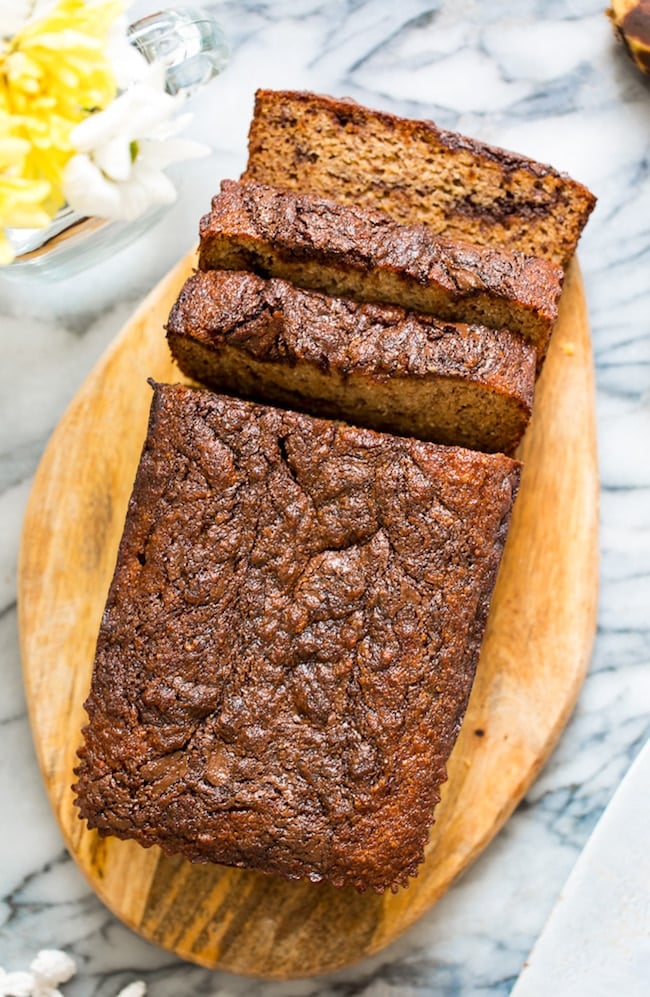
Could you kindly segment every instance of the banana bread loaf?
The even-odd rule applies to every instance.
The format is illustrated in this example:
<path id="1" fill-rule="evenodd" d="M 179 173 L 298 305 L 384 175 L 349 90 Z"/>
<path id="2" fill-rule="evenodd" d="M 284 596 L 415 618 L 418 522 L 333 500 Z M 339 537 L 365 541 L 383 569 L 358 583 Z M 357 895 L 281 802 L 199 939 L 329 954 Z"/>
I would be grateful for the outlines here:
<path id="1" fill-rule="evenodd" d="M 171 352 L 184 374 L 215 389 L 395 433 L 492 452 L 512 453 L 523 435 L 530 414 L 535 381 L 535 349 L 511 331 L 442 322 L 430 316 L 407 312 L 396 306 L 364 304 L 300 289 L 281 279 L 266 280 L 250 273 L 217 270 L 193 274 L 186 282 L 171 313 L 166 331 Z"/>
<path id="2" fill-rule="evenodd" d="M 148 431 L 99 635 L 76 788 L 78 808 L 91 828 L 191 858 L 380 891 L 406 882 L 421 861 L 446 764 L 467 703 L 493 585 L 519 477 L 519 465 L 509 458 L 403 439 L 175 385 L 156 387 Z"/>
<path id="3" fill-rule="evenodd" d="M 434 233 L 483 245 L 499 245 L 547 258 L 566 267 L 596 200 L 588 189 L 551 167 L 441 129 L 429 121 L 410 120 L 364 107 L 353 101 L 303 92 L 258 90 L 249 136 L 249 160 L 242 179 L 316 193 L 350 204 L 379 207 L 404 224 L 426 223 Z"/>
<path id="4" fill-rule="evenodd" d="M 454 321 L 482 324 L 494 328 L 508 327 L 534 344 L 541 364 L 556 315 L 563 276 L 562 269 L 545 260 L 502 250 L 449 242 L 433 236 L 426 226 L 406 226 L 396 223 L 384 213 L 264 185 L 225 180 L 221 185 L 221 193 L 213 198 L 211 212 L 200 220 L 200 269 L 252 270 L 263 276 L 282 277 L 304 287 L 363 301 L 387 302 Z"/>

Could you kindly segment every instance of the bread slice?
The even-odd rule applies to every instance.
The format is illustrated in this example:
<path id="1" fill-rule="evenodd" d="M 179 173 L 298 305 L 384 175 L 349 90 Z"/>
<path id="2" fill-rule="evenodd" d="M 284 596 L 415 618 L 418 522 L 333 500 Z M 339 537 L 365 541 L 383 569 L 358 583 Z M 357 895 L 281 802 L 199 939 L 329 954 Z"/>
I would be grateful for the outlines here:
<path id="1" fill-rule="evenodd" d="M 362 301 L 387 302 L 449 320 L 511 329 L 533 344 L 541 363 L 556 316 L 564 272 L 553 263 L 521 254 L 451 242 L 434 237 L 425 226 L 405 226 L 393 221 L 385 213 L 264 185 L 225 180 L 221 185 L 221 193 L 213 199 L 211 212 L 200 220 L 200 269 L 222 269 L 251 270 L 261 275 L 282 277 L 304 287 Z"/>
<path id="2" fill-rule="evenodd" d="M 305 92 L 258 90 L 250 129 L 248 166 L 241 179 L 316 193 L 349 204 L 379 207 L 404 224 L 426 223 L 435 234 L 485 245 L 499 245 L 549 259 L 565 267 L 574 252 L 580 235 L 596 200 L 587 188 L 549 166 L 439 128 L 430 121 L 410 120 L 364 107 L 349 99 L 339 99 Z"/>
<path id="3" fill-rule="evenodd" d="M 521 466 L 508 458 L 390 436 L 175 385 L 158 385 L 98 640 L 76 789 L 79 812 L 93 829 L 190 858 L 360 889 L 395 889 L 416 874 L 468 698 Z"/>
<path id="4" fill-rule="evenodd" d="M 187 280 L 170 315 L 167 332 L 171 352 L 184 374 L 214 389 L 404 435 L 445 444 L 459 445 L 489 452 L 513 452 L 524 433 L 531 410 L 535 379 L 535 349 L 518 335 L 505 330 L 448 323 L 394 306 L 359 303 L 300 289 L 281 279 L 263 279 L 253 274 L 234 271 L 197 272 Z"/>

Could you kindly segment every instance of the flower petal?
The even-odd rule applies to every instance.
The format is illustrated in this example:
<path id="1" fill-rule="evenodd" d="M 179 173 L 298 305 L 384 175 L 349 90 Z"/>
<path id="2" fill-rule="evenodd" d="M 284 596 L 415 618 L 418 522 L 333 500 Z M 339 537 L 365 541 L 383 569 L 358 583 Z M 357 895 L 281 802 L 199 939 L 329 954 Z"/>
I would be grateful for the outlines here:
<path id="1" fill-rule="evenodd" d="M 18 33 L 25 25 L 29 21 L 43 14 L 54 5 L 54 0 L 10 0 L 0 4 L 0 37 L 9 38 Z"/>
<path id="2" fill-rule="evenodd" d="M 65 168 L 63 179 L 63 192 L 70 206 L 82 215 L 95 215 L 108 218 L 120 218 L 121 200 L 117 184 L 113 183 L 104 176 L 99 168 L 86 155 L 76 155 L 70 159 Z"/>
<path id="3" fill-rule="evenodd" d="M 122 97 L 118 97 L 105 110 L 95 112 L 86 118 L 71 131 L 70 140 L 74 148 L 81 152 L 88 152 L 122 133 L 128 120 L 128 102 L 124 102 Z"/>
<path id="4" fill-rule="evenodd" d="M 0 266 L 6 265 L 12 262 L 15 258 L 15 250 L 0 228 Z M 2 980 L 0 977 L 0 994 L 4 995 L 5 991 L 2 987 Z"/>
<path id="5" fill-rule="evenodd" d="M 137 84 L 132 88 L 133 92 L 130 108 L 130 119 L 129 123 L 130 133 L 133 138 L 156 137 L 157 129 L 168 124 L 175 114 L 178 104 L 177 99 L 168 94 L 158 92 L 143 84 Z"/>
<path id="6" fill-rule="evenodd" d="M 136 162 L 134 170 L 134 180 L 147 191 L 151 203 L 164 204 L 174 203 L 177 197 L 177 191 L 172 181 L 166 174 L 154 168 Z"/>
<path id="7" fill-rule="evenodd" d="M 131 145 L 129 141 L 121 138 L 115 138 L 96 149 L 93 154 L 93 159 L 96 164 L 109 179 L 116 181 L 123 181 L 129 178 L 132 167 Z"/>
<path id="8" fill-rule="evenodd" d="M 128 20 L 123 14 L 115 22 L 110 30 L 106 50 L 106 54 L 113 70 L 118 88 L 124 90 L 134 83 L 146 77 L 149 64 L 145 58 L 128 39 Z"/>
<path id="9" fill-rule="evenodd" d="M 139 144 L 140 150 L 137 161 L 158 169 L 164 169 L 172 163 L 205 157 L 213 151 L 207 145 L 186 139 L 170 139 L 165 141 L 158 141 L 144 140 Z"/>

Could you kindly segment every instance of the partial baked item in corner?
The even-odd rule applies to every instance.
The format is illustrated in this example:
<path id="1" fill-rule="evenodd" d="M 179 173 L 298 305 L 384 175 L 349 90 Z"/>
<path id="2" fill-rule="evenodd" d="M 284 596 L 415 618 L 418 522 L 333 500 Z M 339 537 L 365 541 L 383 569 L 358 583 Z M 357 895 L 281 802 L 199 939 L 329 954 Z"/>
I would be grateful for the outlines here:
<path id="1" fill-rule="evenodd" d="M 521 254 L 451 242 L 434 237 L 426 226 L 406 226 L 396 223 L 384 213 L 264 185 L 223 180 L 220 193 L 213 198 L 211 212 L 200 220 L 200 269 L 252 270 L 262 276 L 282 277 L 304 287 L 362 301 L 386 302 L 454 321 L 476 323 L 517 332 L 534 345 L 541 364 L 556 316 L 564 271 L 550 262 Z"/>
<path id="2" fill-rule="evenodd" d="M 540 256 L 566 267 L 596 200 L 587 188 L 549 166 L 442 129 L 430 121 L 405 119 L 361 106 L 354 101 L 305 92 L 258 90 L 250 129 L 248 166 L 241 179 L 316 193 L 349 204 L 379 207 L 404 224 L 426 223 L 435 234 L 490 246 L 498 245 Z"/>
<path id="3" fill-rule="evenodd" d="M 508 458 L 388 436 L 177 385 L 158 385 L 97 645 L 76 793 L 80 815 L 100 831 L 201 860 L 378 891 L 406 883 L 420 864 L 449 755 L 466 706 L 521 466 Z"/>
<path id="4" fill-rule="evenodd" d="M 618 36 L 623 43 L 628 54 L 637 67 L 646 74 L 650 76 L 650 2 L 646 0 L 611 0 L 611 6 L 606 12 L 612 22 Z"/>
<path id="5" fill-rule="evenodd" d="M 531 412 L 535 380 L 535 349 L 511 331 L 448 323 L 390 305 L 364 304 L 297 288 L 288 282 L 236 271 L 210 271 L 196 273 L 187 280 L 169 317 L 167 336 L 172 354 L 185 375 L 218 390 L 319 415 L 344 419 L 355 424 L 450 445 L 459 445 L 489 452 L 512 453 L 523 435 Z"/>

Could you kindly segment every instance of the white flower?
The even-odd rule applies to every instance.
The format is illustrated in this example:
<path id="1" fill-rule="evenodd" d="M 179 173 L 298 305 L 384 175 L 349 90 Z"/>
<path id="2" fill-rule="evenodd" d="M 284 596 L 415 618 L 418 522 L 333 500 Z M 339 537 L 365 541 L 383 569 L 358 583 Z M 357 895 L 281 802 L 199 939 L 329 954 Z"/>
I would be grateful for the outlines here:
<path id="1" fill-rule="evenodd" d="M 142 54 L 128 39 L 128 19 L 123 15 L 115 20 L 109 31 L 106 49 L 106 54 L 111 64 L 118 89 L 125 90 L 134 83 L 142 80 L 146 77 L 149 64 Z"/>
<path id="2" fill-rule="evenodd" d="M 90 115 L 72 131 L 71 140 L 78 153 L 71 158 L 66 166 L 63 179 L 63 192 L 70 206 L 79 213 L 117 219 L 132 220 L 153 204 L 172 203 L 176 198 L 176 189 L 162 170 L 171 163 L 206 155 L 210 151 L 200 143 L 170 138 L 187 123 L 188 117 L 184 116 L 171 120 L 183 98 L 168 95 L 164 89 L 164 71 L 160 65 L 148 65 L 144 77 L 119 96 L 103 111 Z"/>
<path id="3" fill-rule="evenodd" d="M 55 4 L 55 0 L 0 0 L 0 37 L 9 38 L 19 32 L 28 21 L 40 16 Z"/>

